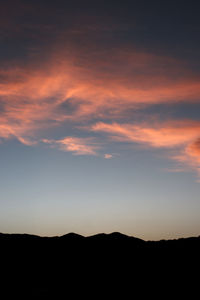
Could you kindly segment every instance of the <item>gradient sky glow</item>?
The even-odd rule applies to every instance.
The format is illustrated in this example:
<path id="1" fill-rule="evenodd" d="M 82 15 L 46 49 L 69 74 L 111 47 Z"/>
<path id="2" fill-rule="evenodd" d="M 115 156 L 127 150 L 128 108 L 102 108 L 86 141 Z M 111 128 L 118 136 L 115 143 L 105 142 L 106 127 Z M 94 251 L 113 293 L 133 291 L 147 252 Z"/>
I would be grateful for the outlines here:
<path id="1" fill-rule="evenodd" d="M 200 23 L 199 14 L 200 4 L 196 1 L 133 1 L 126 0 L 88 1 L 2 0 L 0 14 L 0 189 L 0 232 L 31 233 L 41 235 L 61 235 L 72 231 L 84 235 L 116 231 L 146 239 L 174 238 L 200 235 L 200 44 Z"/>

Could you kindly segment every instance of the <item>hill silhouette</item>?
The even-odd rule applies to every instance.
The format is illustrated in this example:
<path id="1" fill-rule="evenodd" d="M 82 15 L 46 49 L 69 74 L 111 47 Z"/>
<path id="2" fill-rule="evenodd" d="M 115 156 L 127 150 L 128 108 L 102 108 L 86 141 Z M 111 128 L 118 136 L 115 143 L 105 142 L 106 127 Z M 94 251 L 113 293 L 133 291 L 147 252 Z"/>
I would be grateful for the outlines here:
<path id="1" fill-rule="evenodd" d="M 183 274 L 192 276 L 193 273 L 192 268 L 199 268 L 200 241 L 200 237 L 193 237 L 170 240 L 152 241 L 145 241 L 141 239 L 125 235 L 118 232 L 108 234 L 103 233 L 86 237 L 73 233 L 69 233 L 63 236 L 47 237 L 25 234 L 0 234 L 1 268 L 1 273 L 3 276 L 2 286 L 6 287 L 10 283 L 13 289 L 6 288 L 7 294 L 19 290 L 33 295 L 55 295 L 72 292 L 75 297 L 81 289 L 83 293 L 88 293 L 88 287 L 96 287 L 99 295 L 109 289 L 112 291 L 112 295 L 117 294 L 122 289 L 124 294 L 129 288 L 137 287 L 141 284 L 155 284 L 155 282 L 162 284 L 166 279 L 168 273 L 170 276 L 167 280 L 174 278 L 175 282 L 183 276 Z M 111 286 L 113 281 L 116 287 Z"/>

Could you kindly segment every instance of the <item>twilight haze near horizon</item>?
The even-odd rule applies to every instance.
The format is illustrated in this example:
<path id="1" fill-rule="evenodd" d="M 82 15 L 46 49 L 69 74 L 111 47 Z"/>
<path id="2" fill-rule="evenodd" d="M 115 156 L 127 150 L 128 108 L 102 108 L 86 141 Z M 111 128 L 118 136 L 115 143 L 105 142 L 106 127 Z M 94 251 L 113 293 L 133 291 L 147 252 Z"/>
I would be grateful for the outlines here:
<path id="1" fill-rule="evenodd" d="M 73 232 L 85 235 L 116 231 L 146 239 L 174 238 L 200 235 L 200 34 L 199 3 L 195 1 L 130 1 L 114 0 L 101 1 L 0 0 L 0 164 L 1 168 L 0 179 L 0 232 L 19 233 L 27 233 L 52 236 Z"/>

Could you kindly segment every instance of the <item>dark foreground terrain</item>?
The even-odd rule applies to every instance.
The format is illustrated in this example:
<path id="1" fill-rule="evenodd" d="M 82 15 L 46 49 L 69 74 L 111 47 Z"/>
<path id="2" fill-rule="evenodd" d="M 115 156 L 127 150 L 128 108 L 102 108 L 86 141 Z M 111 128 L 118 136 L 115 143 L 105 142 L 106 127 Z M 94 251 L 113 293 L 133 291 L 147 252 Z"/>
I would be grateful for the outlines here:
<path id="1" fill-rule="evenodd" d="M 157 293 L 158 287 L 162 287 L 163 293 L 180 287 L 181 292 L 188 284 L 192 280 L 195 288 L 195 281 L 199 282 L 200 242 L 200 237 L 195 237 L 175 240 L 147 241 L 117 233 L 105 234 L 100 234 L 88 237 L 84 237 L 76 234 L 71 233 L 60 237 L 44 237 L 22 234 L 0 234 L 1 268 L 1 291 L 5 291 L 8 298 L 10 294 L 19 296 L 23 294 L 27 295 L 27 299 L 33 296 L 37 299 L 40 296 L 54 295 L 54 299 L 76 299 L 80 293 L 84 297 L 107 299 L 108 298 L 113 299 L 123 293 L 123 299 L 129 299 L 124 295 L 139 292 L 141 297 L 144 294 Z"/>

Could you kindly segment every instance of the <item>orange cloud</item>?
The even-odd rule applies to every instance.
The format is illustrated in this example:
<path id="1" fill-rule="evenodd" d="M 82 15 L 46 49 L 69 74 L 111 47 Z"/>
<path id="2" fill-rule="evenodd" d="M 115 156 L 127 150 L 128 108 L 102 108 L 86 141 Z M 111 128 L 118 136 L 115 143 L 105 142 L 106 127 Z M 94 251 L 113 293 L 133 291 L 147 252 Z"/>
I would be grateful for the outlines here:
<path id="1" fill-rule="evenodd" d="M 198 170 L 200 162 L 200 122 L 190 121 L 175 121 L 163 123 L 158 123 L 153 126 L 148 124 L 120 124 L 116 123 L 108 124 L 101 122 L 91 126 L 91 130 L 96 132 L 100 131 L 108 133 L 111 137 L 111 139 L 120 142 L 126 141 L 131 142 L 147 145 L 149 147 L 158 148 L 177 149 L 178 154 L 176 155 L 172 154 L 171 158 L 180 162 L 185 163 L 191 167 Z"/>
<path id="2" fill-rule="evenodd" d="M 200 138 L 198 139 L 193 143 L 190 145 L 189 146 L 186 150 L 187 154 L 191 157 L 193 157 L 195 161 L 197 161 L 200 165 Z"/>
<path id="3" fill-rule="evenodd" d="M 200 123 L 191 121 L 183 121 L 179 122 L 173 121 L 175 122 L 169 122 L 162 124 L 159 123 L 154 126 L 156 127 L 151 127 L 146 124 L 142 125 L 122 124 L 115 123 L 109 124 L 100 122 L 92 126 L 91 129 L 93 131 L 101 131 L 106 132 L 111 134 L 113 139 L 120 141 L 128 141 L 142 143 L 151 145 L 153 147 L 160 148 L 164 147 L 171 148 L 188 143 L 199 137 Z"/>
<path id="4" fill-rule="evenodd" d="M 39 63 L 33 62 L 25 67 L 19 66 L 13 67 L 4 65 L 0 70 L 0 138 L 10 138 L 14 137 L 26 144 L 32 144 L 38 130 L 43 131 L 51 126 L 56 126 L 64 122 L 86 122 L 96 119 L 108 118 L 116 120 L 123 117 L 124 113 L 141 105 L 151 105 L 157 103 L 174 103 L 180 101 L 199 101 L 200 87 L 199 79 L 191 73 L 183 62 L 178 62 L 166 57 L 160 57 L 150 54 L 137 52 L 133 49 L 127 50 L 123 49 L 107 53 L 91 55 L 83 51 L 66 49 L 65 53 L 59 50 L 52 55 L 39 67 Z M 156 145 L 158 140 L 152 138 L 157 134 L 151 129 L 143 129 L 143 135 L 152 140 L 152 145 Z M 174 133 L 174 139 L 172 143 L 177 144 L 184 138 L 178 133 Z M 167 144 L 160 136 L 160 143 Z M 128 126 L 122 130 L 129 131 Z"/>
<path id="5" fill-rule="evenodd" d="M 200 138 L 198 138 L 191 143 L 186 146 L 181 152 L 181 153 L 173 157 L 176 160 L 182 163 L 184 163 L 196 168 L 200 176 Z"/>
<path id="6" fill-rule="evenodd" d="M 113 156 L 112 154 L 104 154 L 104 158 L 106 159 L 110 159 L 114 157 Z"/>
<path id="7" fill-rule="evenodd" d="M 85 138 L 69 137 L 65 137 L 64 139 L 58 140 L 52 140 L 44 139 L 42 140 L 43 142 L 51 145 L 54 147 L 58 147 L 60 150 L 74 153 L 74 155 L 97 155 L 97 154 L 96 150 L 100 148 L 94 143 L 93 139 L 89 138 Z"/>

